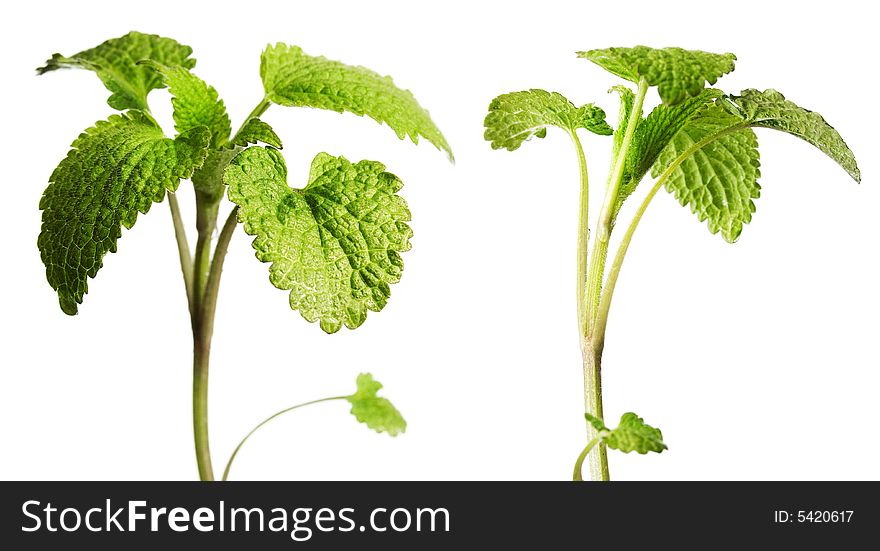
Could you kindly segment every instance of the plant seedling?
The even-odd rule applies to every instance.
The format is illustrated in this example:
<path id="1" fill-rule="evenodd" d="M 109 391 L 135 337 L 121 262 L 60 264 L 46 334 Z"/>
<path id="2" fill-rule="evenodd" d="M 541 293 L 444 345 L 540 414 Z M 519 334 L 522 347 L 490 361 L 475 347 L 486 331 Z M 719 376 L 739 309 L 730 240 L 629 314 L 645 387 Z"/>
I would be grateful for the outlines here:
<path id="1" fill-rule="evenodd" d="M 614 289 L 630 242 L 642 216 L 662 186 L 727 242 L 735 242 L 755 211 L 754 200 L 759 197 L 759 153 L 754 128 L 770 128 L 794 135 L 813 145 L 837 162 L 858 183 L 861 178 L 855 157 L 841 137 L 818 113 L 803 109 L 774 90 L 747 89 L 736 95 L 705 87 L 734 69 L 735 56 L 671 48 L 655 49 L 639 45 L 633 48 L 606 48 L 577 53 L 636 87 L 619 85 L 612 88 L 621 98 L 616 130 L 606 123 L 604 111 L 590 102 L 578 107 L 560 94 L 536 89 L 500 95 L 491 102 L 485 121 L 485 138 L 494 149 L 514 150 L 531 137 L 544 138 L 550 125 L 564 130 L 573 142 L 580 170 L 580 196 L 577 253 L 577 316 L 583 364 L 588 443 L 576 461 L 573 479 L 580 480 L 583 461 L 587 460 L 592 480 L 609 480 L 607 448 L 644 453 L 666 450 L 660 431 L 647 425 L 635 414 L 625 413 L 618 428 L 612 431 L 605 428 L 602 403 L 601 366 L 608 316 Z M 582 128 L 600 135 L 612 136 L 612 161 L 593 237 L 592 251 L 587 249 L 590 236 L 588 170 L 585 156 L 577 131 Z M 605 268 L 610 238 L 622 206 L 649 172 L 655 181 L 637 209 L 621 239 L 609 270 Z M 646 116 L 642 116 L 645 102 L 650 87 L 656 87 L 661 102 Z"/>
<path id="2" fill-rule="evenodd" d="M 364 115 L 389 126 L 400 139 L 423 137 L 452 158 L 451 150 L 438 128 L 410 92 L 370 70 L 306 54 L 298 47 L 281 44 L 269 45 L 261 55 L 260 72 L 265 94 L 235 134 L 219 94 L 193 73 L 192 49 L 169 38 L 133 32 L 67 58 L 56 53 L 37 72 L 41 74 L 64 68 L 93 70 L 111 93 L 107 103 L 119 112 L 81 133 L 54 172 L 40 202 L 43 222 L 38 244 L 49 284 L 57 293 L 62 311 L 74 316 L 108 252 L 115 252 L 123 228 L 131 229 L 139 214 L 168 198 L 190 314 L 193 338 L 193 428 L 198 469 L 201 480 L 214 480 L 208 437 L 208 379 L 209 357 L 220 278 L 230 239 L 240 222 L 252 239 L 258 260 L 269 263 L 269 280 L 275 287 L 289 292 L 290 307 L 328 333 L 337 332 L 343 325 L 353 330 L 365 322 L 368 311 L 381 311 L 390 297 L 390 285 L 399 282 L 403 267 L 401 253 L 410 249 L 410 209 L 399 194 L 403 183 L 379 162 L 366 160 L 355 163 L 323 152 L 315 155 L 305 187 L 289 188 L 281 140 L 261 117 L 271 105 L 310 107 Z M 355 395 L 320 400 L 347 399 L 357 419 L 376 431 L 397 435 L 405 430 L 405 421 L 388 400 L 375 396 L 381 384 L 362 373 Z M 167 87 L 171 93 L 176 137 L 167 138 L 151 114 L 147 100 L 150 90 Z M 197 241 L 191 254 L 176 196 L 181 179 L 190 179 L 195 196 Z M 234 204 L 215 241 L 219 208 L 225 195 Z"/>

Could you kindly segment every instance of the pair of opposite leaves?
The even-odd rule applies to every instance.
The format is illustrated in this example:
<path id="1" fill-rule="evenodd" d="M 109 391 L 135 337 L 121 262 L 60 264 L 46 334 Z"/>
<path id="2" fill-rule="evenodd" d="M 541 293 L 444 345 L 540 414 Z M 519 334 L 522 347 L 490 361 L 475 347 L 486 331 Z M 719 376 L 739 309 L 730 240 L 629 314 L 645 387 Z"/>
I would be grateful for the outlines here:
<path id="1" fill-rule="evenodd" d="M 55 54 L 40 73 L 67 66 L 94 70 L 112 93 L 107 103 L 126 112 L 99 123 L 80 136 L 52 176 L 41 204 L 44 224 L 39 243 L 50 284 L 57 290 L 63 310 L 74 315 L 106 252 L 114 251 L 122 230 L 187 177 L 201 193 L 222 195 L 225 188 L 247 233 L 256 236 L 253 243 L 258 259 L 270 263 L 270 281 L 281 289 L 290 290 L 290 305 L 328 332 L 362 324 L 368 310 L 381 311 L 402 271 L 400 253 L 410 248 L 409 209 L 397 192 L 403 184 L 376 161 L 351 162 L 321 152 L 313 161 L 308 185 L 302 190 L 288 188 L 279 137 L 260 118 L 250 118 L 235 136 L 218 93 L 189 71 L 194 65 L 190 48 L 168 38 L 133 33 L 68 58 Z M 592 50 L 579 54 L 624 79 L 657 87 L 662 103 L 644 118 L 633 110 L 634 92 L 620 85 L 621 107 L 617 133 L 605 122 L 605 112 L 591 104 L 577 107 L 559 94 L 535 90 L 501 95 L 490 104 L 485 136 L 495 148 L 515 149 L 532 136 L 544 137 L 548 125 L 574 133 L 579 128 L 614 137 L 613 148 L 616 156 L 630 117 L 638 117 L 632 144 L 627 148 L 618 208 L 649 170 L 655 177 L 671 169 L 666 188 L 730 242 L 750 220 L 759 191 L 757 142 L 751 127 L 775 128 L 802 137 L 833 158 L 857 181 L 860 177 L 854 156 L 836 131 L 817 114 L 798 107 L 776 91 L 745 90 L 739 97 L 704 88 L 733 69 L 734 56 L 670 48 L 656 49 L 641 47 Z M 416 143 L 421 135 L 453 157 L 446 140 L 411 94 L 369 70 L 303 54 L 299 48 L 278 44 L 263 51 L 260 72 L 268 102 L 291 106 L 307 106 L 367 115 Z M 177 138 L 167 139 L 149 114 L 146 98 L 150 90 L 167 86 L 172 93 Z M 261 141 L 271 147 L 247 148 Z"/>

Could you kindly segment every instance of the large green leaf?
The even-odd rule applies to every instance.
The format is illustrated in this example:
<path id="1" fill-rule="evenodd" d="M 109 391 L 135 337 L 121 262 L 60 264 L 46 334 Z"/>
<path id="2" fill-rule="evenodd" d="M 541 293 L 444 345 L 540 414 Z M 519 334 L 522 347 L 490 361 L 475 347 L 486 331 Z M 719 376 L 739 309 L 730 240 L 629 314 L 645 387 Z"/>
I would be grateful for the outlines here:
<path id="1" fill-rule="evenodd" d="M 225 171 L 224 180 L 228 185 L 228 198 L 239 206 L 239 218 L 248 234 L 256 236 L 253 244 L 258 260 L 270 263 L 270 282 L 280 289 L 290 290 L 290 306 L 311 322 L 318 321 L 325 332 L 334 333 L 344 326 L 355 329 L 365 321 L 368 310 L 379 311 L 384 307 L 390 295 L 390 285 L 399 281 L 403 267 L 400 253 L 409 249 L 412 231 L 406 223 L 411 217 L 404 199 L 396 194 L 403 185 L 397 177 L 387 172 L 381 163 L 370 161 L 352 162 L 320 152 L 312 162 L 308 185 L 302 189 L 291 189 L 287 183 L 287 169 L 280 152 L 271 148 L 251 147 L 235 157 Z"/>
<path id="2" fill-rule="evenodd" d="M 397 87 L 390 77 L 380 75 L 364 67 L 346 65 L 337 61 L 306 55 L 301 48 L 280 43 L 266 48 L 262 55 L 260 72 L 267 98 L 274 103 L 287 106 L 300 106 L 326 109 L 338 112 L 351 112 L 360 116 L 366 115 L 392 128 L 400 139 L 408 137 L 416 144 L 421 135 L 452 158 L 451 149 L 440 131 L 431 119 L 428 112 L 420 106 L 411 92 Z"/>
<path id="3" fill-rule="evenodd" d="M 752 126 L 775 129 L 794 135 L 815 146 L 839 164 L 856 182 L 860 182 L 861 176 L 854 154 L 836 130 L 826 122 L 824 118 L 817 113 L 803 108 L 788 100 L 778 91 L 769 89 L 762 92 L 754 89 L 746 89 L 739 95 L 726 95 L 721 104 L 730 112 L 742 118 Z"/>
<path id="4" fill-rule="evenodd" d="M 637 46 L 632 48 L 616 47 L 578 52 L 578 56 L 589 60 L 620 77 L 636 83 L 643 77 L 650 86 L 656 86 L 661 99 L 666 105 L 674 105 L 699 94 L 704 88 L 706 82 L 713 84 L 722 76 L 733 71 L 736 56 L 730 53 L 718 54 L 695 50 L 686 50 L 675 47 L 656 49 L 644 46 Z"/>
<path id="5" fill-rule="evenodd" d="M 180 65 L 188 70 L 195 65 L 195 59 L 190 58 L 193 49 L 168 38 L 135 32 L 130 32 L 124 36 L 106 41 L 98 46 L 78 53 L 68 58 L 56 52 L 44 65 L 36 70 L 40 74 L 63 68 L 78 68 L 94 71 L 112 94 L 108 100 L 109 105 L 117 110 L 136 109 L 147 110 L 147 95 L 151 90 L 163 87 L 162 77 L 149 67 L 137 64 L 142 60 L 151 60 L 170 66 Z"/>
<path id="6" fill-rule="evenodd" d="M 88 290 L 87 279 L 95 277 L 107 252 L 115 252 L 122 228 L 132 228 L 139 213 L 147 213 L 153 202 L 161 202 L 167 190 L 176 190 L 180 179 L 187 178 L 204 160 L 210 139 L 208 129 L 199 127 L 173 140 L 164 137 L 161 130 L 147 117 L 136 110 L 125 114 L 115 115 L 87 130 L 73 142 L 71 151 L 55 170 L 40 202 L 42 212 L 42 230 L 37 240 L 49 284 L 57 291 L 62 311 L 73 316 Z"/>
<path id="7" fill-rule="evenodd" d="M 516 150 L 525 141 L 535 136 L 539 138 L 545 137 L 547 126 L 555 126 L 573 134 L 580 127 L 601 135 L 612 135 L 612 129 L 605 120 L 605 112 L 600 108 L 588 103 L 579 108 L 559 93 L 536 89 L 526 90 L 501 95 L 492 100 L 484 124 L 486 128 L 484 138 L 490 142 L 493 149 L 505 148 L 511 151 Z"/>
<path id="8" fill-rule="evenodd" d="M 679 156 L 689 151 L 706 138 L 717 136 L 687 157 L 674 170 L 666 182 L 666 189 L 675 195 L 682 205 L 689 206 L 701 221 L 708 221 L 709 230 L 713 233 L 721 232 L 722 237 L 729 242 L 734 242 L 742 232 L 743 225 L 749 223 L 755 208 L 753 200 L 760 196 L 758 142 L 753 130 L 739 126 L 742 121 L 714 104 L 689 121 L 664 150 L 652 169 L 652 173 L 656 178 Z M 727 133 L 723 131 L 737 127 L 735 132 Z"/>

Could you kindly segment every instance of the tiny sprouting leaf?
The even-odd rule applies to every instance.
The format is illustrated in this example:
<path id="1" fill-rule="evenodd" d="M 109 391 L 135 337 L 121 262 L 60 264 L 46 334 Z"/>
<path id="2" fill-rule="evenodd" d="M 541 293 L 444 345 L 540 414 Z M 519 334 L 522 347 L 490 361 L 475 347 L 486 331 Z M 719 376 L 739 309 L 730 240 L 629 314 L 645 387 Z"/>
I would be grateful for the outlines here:
<path id="1" fill-rule="evenodd" d="M 230 144 L 232 146 L 245 147 L 250 144 L 263 143 L 279 149 L 283 148 L 281 139 L 279 138 L 270 125 L 258 118 L 255 117 L 248 120 L 237 134 L 234 142 Z"/>
<path id="2" fill-rule="evenodd" d="M 420 106 L 411 92 L 397 87 L 390 77 L 380 75 L 364 67 L 348 65 L 319 56 L 307 56 L 301 48 L 280 43 L 269 47 L 262 54 L 260 72 L 267 99 L 279 105 L 312 107 L 341 112 L 350 112 L 360 116 L 366 115 L 380 123 L 385 123 L 402 139 L 408 136 L 415 144 L 421 135 L 438 148 L 446 152 L 451 160 L 453 152 L 426 110 Z"/>
<path id="3" fill-rule="evenodd" d="M 523 142 L 535 136 L 539 138 L 545 137 L 547 126 L 555 126 L 572 133 L 580 127 L 601 135 L 611 135 L 613 131 L 605 120 L 605 112 L 591 103 L 578 107 L 559 93 L 536 89 L 531 90 L 502 94 L 491 101 L 484 123 L 485 129 L 484 138 L 490 142 L 493 149 L 505 148 L 511 151 L 518 149 Z"/>
<path id="4" fill-rule="evenodd" d="M 601 419 L 588 413 L 585 413 L 585 418 L 594 428 L 600 435 L 604 432 L 606 432 L 609 430 Z"/>
<path id="5" fill-rule="evenodd" d="M 644 77 L 649 86 L 656 86 L 661 99 L 666 105 L 674 105 L 699 94 L 704 88 L 706 83 L 715 84 L 720 77 L 734 70 L 735 55 L 731 53 L 718 54 L 695 50 L 687 50 L 675 47 L 657 49 L 644 46 L 637 46 L 632 48 L 616 47 L 578 52 L 579 57 L 588 59 L 612 73 L 627 80 L 638 83 Z"/>
<path id="6" fill-rule="evenodd" d="M 67 314 L 74 315 L 88 290 L 87 279 L 95 277 L 107 252 L 116 252 L 118 239 L 122 234 L 122 227 L 132 228 L 139 213 L 147 213 L 153 202 L 161 202 L 167 190 L 175 191 L 180 179 L 187 178 L 204 160 L 210 140 L 208 128 L 199 127 L 173 140 L 166 138 L 150 118 L 138 111 L 131 112 L 114 115 L 82 133 L 72 144 L 72 149 L 51 175 L 50 182 L 41 199 L 42 227 L 38 243 L 49 284 L 57 291 L 61 308 Z"/>
<path id="7" fill-rule="evenodd" d="M 633 108 L 635 96 L 632 90 L 625 86 L 618 85 L 611 88 L 608 92 L 614 91 L 620 95 L 620 105 L 617 126 L 613 133 L 612 158 L 616 158 L 622 146 L 623 139 L 628 122 Z"/>
<path id="8" fill-rule="evenodd" d="M 825 121 L 823 117 L 817 113 L 803 108 L 788 100 L 776 90 L 769 89 L 762 92 L 754 89 L 746 89 L 739 95 L 726 95 L 720 103 L 730 112 L 749 122 L 750 126 L 776 129 L 799 137 L 818 148 L 836 162 L 858 183 L 861 179 L 860 171 L 853 153 L 837 131 Z"/>
<path id="9" fill-rule="evenodd" d="M 147 110 L 147 96 L 151 90 L 164 87 L 161 76 L 149 67 L 138 65 L 139 61 L 148 59 L 170 66 L 181 66 L 187 69 L 194 67 L 196 60 L 189 57 L 192 53 L 192 49 L 172 39 L 138 32 L 130 32 L 124 36 L 108 40 L 96 47 L 78 53 L 68 58 L 56 53 L 37 72 L 41 74 L 63 68 L 78 68 L 94 71 L 112 94 L 108 100 L 108 105 L 119 110 L 134 109 Z"/>
<path id="10" fill-rule="evenodd" d="M 757 139 L 753 130 L 744 128 L 728 133 L 723 133 L 724 129 L 736 128 L 742 121 L 715 104 L 690 120 L 662 152 L 652 170 L 652 175 L 657 177 L 678 157 L 706 138 L 715 135 L 719 136 L 685 158 L 666 181 L 666 189 L 673 194 L 683 206 L 689 206 L 701 221 L 708 221 L 709 230 L 713 233 L 721 232 L 722 238 L 732 243 L 740 236 L 744 224 L 750 223 L 755 207 L 753 200 L 760 196 L 760 187 L 757 181 L 760 175 L 760 164 Z"/>
<path id="11" fill-rule="evenodd" d="M 673 106 L 660 104 L 645 118 L 639 120 L 625 160 L 624 171 L 618 194 L 619 198 L 616 204 L 618 210 L 629 195 L 633 193 L 642 179 L 655 163 L 661 152 L 679 131 L 696 115 L 721 94 L 719 90 L 707 89 L 697 95 Z"/>
<path id="12" fill-rule="evenodd" d="M 628 412 L 622 416 L 617 427 L 612 430 L 607 428 L 602 420 L 585 413 L 586 418 L 597 431 L 599 439 L 609 448 L 628 453 L 634 451 L 641 454 L 652 452 L 660 453 L 667 448 L 662 439 L 662 434 L 660 430 L 645 423 L 643 419 L 634 413 Z"/>
<path id="13" fill-rule="evenodd" d="M 248 234 L 256 237 L 252 243 L 258 259 L 270 263 L 270 282 L 278 288 L 290 291 L 290 306 L 311 322 L 320 321 L 321 328 L 328 333 L 336 332 L 344 325 L 353 329 L 364 323 L 368 310 L 379 311 L 385 306 L 390 295 L 390 285 L 400 280 L 403 264 L 400 253 L 409 250 L 412 231 L 406 223 L 410 218 L 410 212 L 403 198 L 397 195 L 403 184 L 380 163 L 372 161 L 351 162 L 322 152 L 313 159 L 307 187 L 294 190 L 287 185 L 287 169 L 280 152 L 274 148 L 253 147 L 243 151 L 232 160 L 224 174 L 230 200 L 240 207 L 239 218 Z"/>
<path id="14" fill-rule="evenodd" d="M 631 411 L 623 415 L 617 427 L 604 437 L 604 442 L 609 448 L 618 450 L 627 453 L 634 451 L 641 454 L 652 452 L 660 453 L 668 447 L 663 443 L 661 429 L 652 427 L 644 422 L 644 420 Z"/>
<path id="15" fill-rule="evenodd" d="M 214 88 L 182 66 L 169 66 L 150 60 L 146 60 L 139 63 L 153 69 L 159 73 L 172 96 L 173 116 L 176 130 L 181 134 L 200 126 L 208 127 L 212 134 L 212 146 L 217 148 L 228 140 L 231 130 L 231 124 L 223 102 Z"/>
<path id="16" fill-rule="evenodd" d="M 352 404 L 351 412 L 359 422 L 366 424 L 369 428 L 379 433 L 386 432 L 393 437 L 405 432 L 407 423 L 400 413 L 387 398 L 377 396 L 378 392 L 383 386 L 380 382 L 376 381 L 370 373 L 361 373 L 357 378 L 357 392 L 345 398 Z"/>

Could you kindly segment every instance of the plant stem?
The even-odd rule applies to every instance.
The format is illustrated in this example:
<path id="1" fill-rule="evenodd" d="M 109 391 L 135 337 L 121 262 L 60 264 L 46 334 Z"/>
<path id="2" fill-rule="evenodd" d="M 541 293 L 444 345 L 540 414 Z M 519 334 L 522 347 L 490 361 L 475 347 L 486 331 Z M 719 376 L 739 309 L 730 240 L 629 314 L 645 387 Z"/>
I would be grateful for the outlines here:
<path id="1" fill-rule="evenodd" d="M 594 346 L 595 323 L 602 291 L 605 265 L 619 190 L 623 176 L 626 154 L 631 144 L 636 127 L 641 117 L 642 109 L 648 86 L 646 79 L 641 79 L 618 153 L 614 160 L 596 229 L 592 255 L 589 263 L 585 294 L 585 320 L 580 333 L 583 366 L 585 411 L 600 419 L 604 419 L 602 403 L 601 372 L 602 348 Z M 587 455 L 592 480 L 609 480 L 606 446 L 600 442 L 596 453 Z M 588 440 L 598 439 L 598 433 L 590 423 L 586 423 Z M 604 335 L 599 341 L 604 342 Z"/>
<path id="2" fill-rule="evenodd" d="M 582 351 L 584 378 L 584 391 L 586 412 L 600 419 L 604 419 L 602 399 L 601 372 L 601 353 L 593 348 L 591 342 L 585 339 L 583 343 Z M 610 477 L 607 456 L 607 449 L 604 443 L 599 442 L 596 453 L 588 455 L 588 463 L 591 481 L 609 481 Z M 591 423 L 587 423 L 588 440 L 598 439 L 598 433 Z"/>
<path id="3" fill-rule="evenodd" d="M 176 196 L 174 193 L 169 191 L 167 195 L 173 223 L 176 241 L 179 254 L 179 259 L 184 280 L 187 299 L 191 316 L 194 308 L 193 281 L 193 259 L 190 249 Z"/>
<path id="4" fill-rule="evenodd" d="M 587 279 L 589 228 L 589 186 L 588 169 L 583 148 L 575 130 L 571 130 L 570 135 L 577 153 L 580 176 L 580 194 L 579 217 L 577 248 L 577 312 L 579 335 L 583 335 L 586 322 L 585 296 Z"/>
<path id="5" fill-rule="evenodd" d="M 582 475 L 583 463 L 585 459 L 594 446 L 600 441 L 598 437 L 589 441 L 578 457 L 575 464 L 573 474 L 573 481 L 583 481 Z"/>
<path id="6" fill-rule="evenodd" d="M 213 328 L 213 307 L 205 309 L 204 299 L 211 265 L 210 247 L 216 224 L 219 201 L 210 199 L 203 193 L 196 191 L 197 228 L 198 232 L 194 266 L 194 307 L 192 316 L 193 348 L 193 421 L 195 449 L 200 479 L 206 481 L 214 479 L 209 446 L 208 415 L 208 380 L 210 351 Z"/>
<path id="7" fill-rule="evenodd" d="M 194 352 L 193 395 L 193 419 L 195 446 L 200 479 L 205 481 L 214 479 L 210 453 L 208 425 L 208 380 L 210 351 L 217 300 L 222 269 L 229 243 L 237 223 L 237 207 L 232 210 L 221 231 L 203 288 L 201 292 L 193 324 Z M 214 217 L 216 221 L 216 211 Z"/>
<path id="8" fill-rule="evenodd" d="M 286 413 L 302 407 L 318 403 L 336 400 L 343 400 L 348 398 L 348 396 L 336 396 L 310 401 L 293 406 L 280 411 L 268 417 L 253 428 L 239 443 L 231 455 L 228 461 L 222 477 L 223 481 L 227 480 L 232 464 L 237 454 L 244 444 L 256 431 L 269 422 L 278 417 Z"/>

